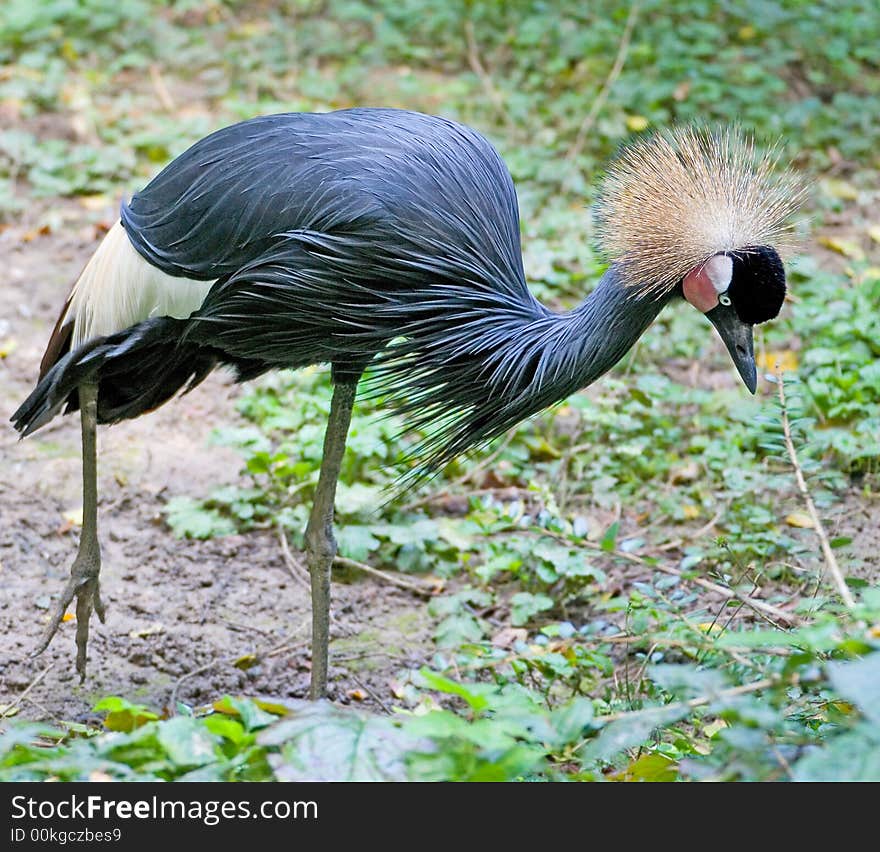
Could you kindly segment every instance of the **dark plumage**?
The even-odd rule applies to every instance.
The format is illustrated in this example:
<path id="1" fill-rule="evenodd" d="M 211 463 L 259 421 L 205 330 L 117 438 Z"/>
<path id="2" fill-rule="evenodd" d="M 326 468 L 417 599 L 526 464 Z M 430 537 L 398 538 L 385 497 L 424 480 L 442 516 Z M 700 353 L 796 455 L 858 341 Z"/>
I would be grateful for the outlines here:
<path id="1" fill-rule="evenodd" d="M 729 291 L 729 295 L 738 317 L 744 323 L 753 325 L 762 323 L 774 318 L 779 314 L 786 294 L 785 271 L 780 257 L 772 247 L 764 246 L 748 247 L 743 251 L 731 253 L 733 261 L 733 275 Z"/>
<path id="2" fill-rule="evenodd" d="M 515 189 L 503 161 L 482 135 L 448 120 L 399 110 L 356 109 L 327 114 L 287 114 L 257 118 L 216 132 L 191 147 L 121 208 L 121 227 L 111 231 L 67 301 L 44 358 L 44 376 L 12 419 L 25 436 L 84 397 L 96 415 L 83 411 L 84 448 L 95 425 L 137 416 L 201 381 L 216 364 L 230 365 L 243 380 L 273 368 L 330 363 L 336 387 L 320 480 L 306 538 L 313 579 L 316 655 L 313 695 L 322 694 L 326 677 L 326 611 L 329 606 L 329 565 L 336 550 L 331 533 L 333 496 L 356 386 L 365 367 L 372 363 L 368 392 L 379 393 L 413 425 L 427 431 L 416 479 L 595 380 L 620 360 L 668 301 L 683 295 L 705 312 L 724 338 L 746 383 L 755 389 L 750 324 L 781 303 L 778 284 L 785 281 L 776 253 L 742 254 L 723 235 L 746 233 L 768 168 L 766 160 L 752 173 L 744 157 L 734 158 L 738 193 L 724 199 L 724 219 L 737 227 L 675 228 L 675 199 L 654 199 L 664 221 L 623 228 L 619 241 L 608 240 L 613 262 L 585 303 L 570 313 L 554 314 L 533 298 L 523 276 Z M 726 157 L 739 151 L 732 136 L 712 148 L 691 134 L 681 136 L 687 158 L 675 159 L 675 136 L 663 142 L 662 152 L 692 186 L 713 183 L 699 210 L 711 212 L 714 199 L 723 197 Z M 604 203 L 605 237 L 628 218 L 627 203 L 653 150 L 646 146 L 619 168 Z M 98 611 L 97 570 L 79 565 L 99 563 L 96 534 L 92 544 L 82 544 L 62 605 L 93 593 Z M 756 233 L 776 233 L 784 196 L 775 190 L 773 214 L 763 218 Z M 662 246 L 663 263 L 678 271 L 651 284 L 653 246 Z M 84 488 L 94 487 L 94 461 L 84 456 Z M 653 173 L 649 192 L 676 192 Z M 84 671 L 88 613 L 84 637 L 78 634 L 79 668 Z M 751 207 L 739 210 L 737 197 L 748 198 Z M 721 291 L 729 289 L 738 317 Z"/>

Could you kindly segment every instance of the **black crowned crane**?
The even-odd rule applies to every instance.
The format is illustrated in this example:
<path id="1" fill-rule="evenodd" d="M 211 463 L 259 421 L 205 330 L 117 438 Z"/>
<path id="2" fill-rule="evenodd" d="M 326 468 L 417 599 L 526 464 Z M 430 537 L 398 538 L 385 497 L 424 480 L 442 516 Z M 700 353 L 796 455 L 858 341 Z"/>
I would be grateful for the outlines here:
<path id="1" fill-rule="evenodd" d="M 597 231 L 610 266 L 586 301 L 574 311 L 556 314 L 537 301 L 527 287 L 522 264 L 517 200 L 511 177 L 497 151 L 477 131 L 448 120 L 396 109 L 354 109 L 325 114 L 283 114 L 256 118 L 216 131 L 178 157 L 128 202 L 75 284 L 61 312 L 42 363 L 39 383 L 12 418 L 25 437 L 63 411 L 81 410 L 84 501 L 82 535 L 70 577 L 40 645 L 47 647 L 75 596 L 77 669 L 84 676 L 91 613 L 105 618 L 99 588 L 100 554 L 97 532 L 96 425 L 135 417 L 196 386 L 215 366 L 228 365 L 242 381 L 274 369 L 330 364 L 334 389 L 317 488 L 305 535 L 313 608 L 311 697 L 326 691 L 334 498 L 358 381 L 369 363 L 373 384 L 413 427 L 426 430 L 416 475 L 426 474 L 589 384 L 618 362 L 666 305 L 684 298 L 716 327 L 749 391 L 756 389 L 752 326 L 778 315 L 785 295 L 785 275 L 777 249 L 797 196 L 788 180 L 773 171 L 774 162 L 734 132 L 674 131 L 627 147 L 609 170 L 598 207 Z"/>

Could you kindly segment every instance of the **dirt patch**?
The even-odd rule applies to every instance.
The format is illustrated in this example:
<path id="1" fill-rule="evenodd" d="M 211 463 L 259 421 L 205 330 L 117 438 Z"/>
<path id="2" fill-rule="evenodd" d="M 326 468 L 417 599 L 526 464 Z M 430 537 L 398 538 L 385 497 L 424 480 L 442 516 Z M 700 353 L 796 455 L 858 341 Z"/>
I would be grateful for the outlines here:
<path id="1" fill-rule="evenodd" d="M 267 532 L 203 542 L 176 540 L 162 522 L 161 510 L 167 495 L 194 492 L 237 480 L 242 461 L 229 449 L 207 445 L 211 427 L 229 421 L 239 388 L 218 372 L 196 391 L 143 418 L 99 431 L 100 534 L 103 554 L 102 587 L 109 614 L 105 626 L 93 622 L 88 679 L 80 686 L 74 671 L 74 622 L 65 623 L 50 648 L 36 660 L 29 658 L 67 576 L 79 533 L 64 516 L 81 507 L 78 417 L 62 418 L 21 444 L 9 424 L 0 428 L 0 628 L 4 637 L 0 659 L 0 704 L 12 700 L 49 664 L 53 668 L 21 704 L 22 717 L 86 720 L 96 699 L 114 693 L 160 708 L 169 707 L 173 697 L 191 704 L 210 702 L 226 693 L 302 697 L 309 679 L 309 602 L 307 590 L 288 574 L 277 538 Z M 8 354 L 0 363 L 0 396 L 6 418 L 31 389 L 45 342 L 68 287 L 98 243 L 93 216 L 74 204 L 62 204 L 53 214 L 63 229 L 28 239 L 41 219 L 40 213 L 0 234 L 5 280 L 0 316 L 0 341 Z M 369 705 L 389 697 L 389 682 L 402 669 L 422 664 L 430 653 L 431 624 L 423 606 L 405 592 L 366 577 L 350 584 L 334 584 L 334 660 L 331 670 L 331 696 L 344 702 L 358 694 Z M 246 669 L 250 656 L 268 653 L 261 662 Z"/>

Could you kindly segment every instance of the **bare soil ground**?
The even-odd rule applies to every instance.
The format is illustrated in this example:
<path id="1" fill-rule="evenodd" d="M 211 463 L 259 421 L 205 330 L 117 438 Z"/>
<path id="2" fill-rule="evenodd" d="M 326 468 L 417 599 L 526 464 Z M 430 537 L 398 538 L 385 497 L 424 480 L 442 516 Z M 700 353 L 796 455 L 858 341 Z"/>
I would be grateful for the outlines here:
<path id="1" fill-rule="evenodd" d="M 88 678 L 81 686 L 73 666 L 75 621 L 67 621 L 42 657 L 30 657 L 67 576 L 80 529 L 64 516 L 82 507 L 78 416 L 61 418 L 21 444 L 10 424 L 0 428 L 0 705 L 16 698 L 47 665 L 52 668 L 21 703 L 21 716 L 87 721 L 96 698 L 117 693 L 157 708 L 170 707 L 173 699 L 201 705 L 227 693 L 302 697 L 307 690 L 309 674 L 309 602 L 307 590 L 289 575 L 277 537 L 267 533 L 203 541 L 176 540 L 162 521 L 161 509 L 168 494 L 199 493 L 196 483 L 210 486 L 236 480 L 242 461 L 229 449 L 207 445 L 211 428 L 235 416 L 233 406 L 239 388 L 218 372 L 196 391 L 138 420 L 99 430 L 100 535 L 103 553 L 102 592 L 109 611 L 105 626 L 93 619 Z M 0 341 L 8 354 L 0 362 L 0 397 L 4 422 L 33 386 L 45 342 L 66 292 L 101 237 L 94 215 L 73 202 L 58 206 L 63 218 L 46 234 L 38 233 L 39 214 L 0 233 L 3 279 L 0 307 Z M 430 621 L 423 606 L 408 593 L 369 577 L 345 584 L 334 583 L 332 698 L 378 703 L 398 670 L 422 664 L 430 652 Z M 264 660 L 246 670 L 233 663 L 253 653 Z"/>

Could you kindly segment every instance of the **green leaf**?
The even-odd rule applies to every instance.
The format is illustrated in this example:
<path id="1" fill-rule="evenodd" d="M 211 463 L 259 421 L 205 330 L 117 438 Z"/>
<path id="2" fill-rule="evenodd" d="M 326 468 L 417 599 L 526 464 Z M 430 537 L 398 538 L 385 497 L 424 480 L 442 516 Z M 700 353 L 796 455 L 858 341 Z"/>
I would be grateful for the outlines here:
<path id="1" fill-rule="evenodd" d="M 804 757 L 796 763 L 793 770 L 794 778 L 799 781 L 825 781 L 829 782 L 880 781 L 880 744 L 877 730 L 864 724 L 854 730 L 833 738 L 825 747 L 815 747 Z"/>
<path id="2" fill-rule="evenodd" d="M 338 545 L 338 551 L 340 555 L 360 562 L 366 562 L 370 555 L 380 547 L 380 541 L 374 536 L 369 527 L 355 524 L 342 524 L 336 526 L 335 535 Z"/>
<path id="3" fill-rule="evenodd" d="M 521 592 L 514 595 L 511 599 L 511 621 L 513 625 L 520 626 L 528 623 L 534 616 L 540 612 L 552 609 L 554 602 L 549 596 L 542 594 L 534 594 L 526 592 Z"/>
<path id="4" fill-rule="evenodd" d="M 100 700 L 92 709 L 97 712 L 107 711 L 103 724 L 108 730 L 122 732 L 129 732 L 152 721 L 158 720 L 159 716 L 144 705 L 136 704 L 117 696 L 110 696 Z"/>
<path id="5" fill-rule="evenodd" d="M 179 767 L 198 767 L 215 761 L 217 757 L 215 741 L 199 720 L 185 717 L 175 717 L 157 726 L 157 740 L 173 764 Z"/>
<path id="6" fill-rule="evenodd" d="M 647 740 L 655 729 L 672 723 L 686 716 L 691 711 L 684 705 L 673 705 L 633 712 L 608 724 L 601 730 L 596 738 L 589 742 L 583 751 L 582 762 L 585 767 L 601 762 L 606 762 L 624 750 L 640 745 Z"/>
<path id="7" fill-rule="evenodd" d="M 876 725 L 880 725 L 880 652 L 875 652 L 857 661 L 833 663 L 827 665 L 828 676 L 832 685 L 841 696 L 859 708 L 863 715 Z"/>
<path id="8" fill-rule="evenodd" d="M 297 701 L 290 704 L 291 714 L 258 734 L 258 744 L 280 750 L 280 754 L 270 754 L 269 760 L 278 780 L 287 781 L 309 780 L 318 781 L 401 781 L 407 778 L 405 756 L 407 752 L 419 748 L 430 751 L 431 745 L 408 735 L 388 719 L 375 717 L 322 702 Z"/>
<path id="9" fill-rule="evenodd" d="M 215 509 L 205 508 L 201 502 L 188 497 L 180 496 L 170 499 L 163 509 L 167 522 L 176 536 L 199 539 L 203 539 L 234 534 L 236 530 L 232 520 L 223 516 Z"/>
<path id="10" fill-rule="evenodd" d="M 601 549 L 607 552 L 611 552 L 615 550 L 616 546 L 616 541 L 619 530 L 619 522 L 615 521 L 609 526 L 600 542 Z"/>
<path id="11" fill-rule="evenodd" d="M 477 713 L 483 712 L 490 704 L 485 696 L 485 689 L 481 689 L 479 684 L 462 684 L 422 667 L 420 674 L 428 686 L 438 691 L 460 697 Z"/>
<path id="12" fill-rule="evenodd" d="M 656 664 L 649 667 L 648 671 L 650 678 L 666 690 L 680 697 L 690 698 L 705 695 L 712 695 L 725 687 L 725 681 L 720 671 L 707 668 L 700 669 L 696 665 L 682 664 Z"/>
<path id="13" fill-rule="evenodd" d="M 212 733 L 224 738 L 237 745 L 245 741 L 248 736 L 243 725 L 238 720 L 219 714 L 213 714 L 204 718 L 202 722 L 205 728 Z"/>

